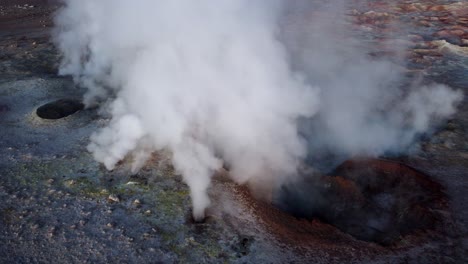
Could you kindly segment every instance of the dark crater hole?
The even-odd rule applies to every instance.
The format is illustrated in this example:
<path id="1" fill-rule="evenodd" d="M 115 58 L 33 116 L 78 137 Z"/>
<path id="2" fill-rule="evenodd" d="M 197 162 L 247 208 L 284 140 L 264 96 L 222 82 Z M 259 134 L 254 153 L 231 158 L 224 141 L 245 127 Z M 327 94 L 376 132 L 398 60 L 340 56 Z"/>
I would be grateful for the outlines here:
<path id="1" fill-rule="evenodd" d="M 58 119 L 66 117 L 73 114 L 78 111 L 84 109 L 84 105 L 81 101 L 74 99 L 60 99 L 55 101 L 54 101 L 41 106 L 36 110 L 36 114 L 41 118 L 46 119 Z"/>
<path id="2" fill-rule="evenodd" d="M 440 185 L 421 172 L 400 163 L 377 159 L 364 159 L 360 160 L 348 160 L 337 167 L 331 176 L 322 175 L 304 172 L 300 180 L 282 186 L 276 194 L 273 203 L 282 210 L 300 218 L 313 219 L 319 219 L 330 224 L 360 240 L 371 241 L 384 245 L 394 244 L 402 237 L 418 230 L 434 229 L 442 219 L 441 211 L 447 209 L 447 200 Z"/>

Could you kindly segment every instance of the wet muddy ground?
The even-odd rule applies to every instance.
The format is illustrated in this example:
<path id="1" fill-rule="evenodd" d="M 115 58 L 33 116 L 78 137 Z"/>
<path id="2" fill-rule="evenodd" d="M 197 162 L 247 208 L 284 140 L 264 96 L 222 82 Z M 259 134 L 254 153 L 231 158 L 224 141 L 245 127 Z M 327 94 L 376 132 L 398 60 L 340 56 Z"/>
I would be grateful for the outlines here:
<path id="1" fill-rule="evenodd" d="M 329 208 L 331 214 L 306 220 L 284 213 L 269 204 L 254 200 L 245 187 L 230 182 L 220 173 L 216 178 L 210 193 L 214 202 L 204 223 L 194 223 L 191 219 L 189 190 L 170 165 L 167 153 L 159 153 L 136 175 L 130 174 L 128 162 L 124 161 L 113 171 L 108 171 L 94 160 L 86 149 L 90 134 L 108 121 L 99 116 L 96 109 L 80 110 L 60 119 L 42 119 L 37 114 L 37 109 L 45 104 L 63 99 L 78 103 L 85 91 L 66 77 L 57 76 L 59 56 L 48 38 L 52 24 L 51 15 L 58 7 L 50 1 L 0 1 L 0 263 L 203 263 L 208 262 L 263 263 L 464 263 L 468 258 L 468 133 L 468 105 L 465 98 L 454 117 L 438 129 L 434 135 L 422 139 L 412 152 L 406 156 L 388 158 L 405 164 L 425 176 L 422 185 L 430 186 L 422 191 L 431 203 L 422 209 L 402 209 L 396 213 L 411 216 L 410 222 L 415 226 L 420 218 L 422 229 L 417 228 L 409 232 L 390 232 L 394 236 L 389 243 L 360 237 L 336 216 L 353 214 L 352 207 Z M 371 56 L 392 56 L 394 43 L 407 47 L 406 60 L 409 73 L 421 76 L 425 79 L 447 84 L 468 94 L 468 4 L 461 1 L 401 1 L 392 3 L 381 1 L 354 1 L 347 12 L 347 18 L 355 31 L 375 44 Z M 349 171 L 346 164 L 337 170 L 338 178 L 328 184 L 350 197 L 332 197 L 340 202 L 359 201 L 359 188 L 372 193 L 370 186 L 362 187 Z M 396 22 L 407 24 L 405 33 L 389 38 L 387 33 Z M 378 194 L 374 206 L 392 196 Z M 415 186 L 408 184 L 401 187 L 406 193 Z M 392 171 L 393 165 L 385 165 L 382 173 Z M 396 180 L 389 176 L 389 185 Z"/>

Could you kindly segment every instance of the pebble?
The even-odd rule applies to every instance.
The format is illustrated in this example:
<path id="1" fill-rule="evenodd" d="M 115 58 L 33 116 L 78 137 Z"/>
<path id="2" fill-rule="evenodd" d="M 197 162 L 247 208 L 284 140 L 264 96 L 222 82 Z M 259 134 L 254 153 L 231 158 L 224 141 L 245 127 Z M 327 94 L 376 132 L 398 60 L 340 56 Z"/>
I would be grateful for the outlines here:
<path id="1" fill-rule="evenodd" d="M 135 207 L 140 207 L 141 205 L 141 201 L 139 199 L 135 199 L 133 202 L 133 205 L 137 206 Z"/>
<path id="2" fill-rule="evenodd" d="M 52 238 L 54 236 L 55 228 L 56 227 L 53 227 L 49 228 L 49 229 L 46 235 L 48 238 Z"/>
<path id="3" fill-rule="evenodd" d="M 111 202 L 116 202 L 116 203 L 120 202 L 120 198 L 116 195 L 112 194 L 108 196 L 108 201 Z"/>

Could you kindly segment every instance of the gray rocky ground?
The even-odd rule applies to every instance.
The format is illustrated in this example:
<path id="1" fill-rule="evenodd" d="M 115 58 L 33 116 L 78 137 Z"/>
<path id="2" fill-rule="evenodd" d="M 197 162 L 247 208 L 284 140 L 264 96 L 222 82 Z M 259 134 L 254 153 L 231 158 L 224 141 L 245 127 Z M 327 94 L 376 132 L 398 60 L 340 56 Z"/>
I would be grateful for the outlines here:
<path id="1" fill-rule="evenodd" d="M 216 177 L 211 192 L 214 203 L 204 223 L 194 223 L 191 219 L 189 191 L 179 175 L 174 174 L 166 153 L 155 154 L 150 162 L 136 176 L 129 173 L 128 163 L 124 161 L 113 171 L 108 171 L 94 160 L 86 149 L 90 134 L 107 121 L 93 109 L 83 110 L 62 119 L 52 120 L 41 119 L 36 114 L 36 109 L 46 103 L 63 98 L 80 99 L 85 90 L 75 86 L 68 77 L 57 77 L 58 53 L 49 40 L 52 13 L 57 6 L 40 1 L 0 1 L 0 263 L 271 263 L 465 263 L 468 259 L 468 133 L 468 105 L 465 98 L 452 120 L 442 126 L 433 136 L 422 141 L 419 149 L 409 156 L 395 158 L 424 172 L 443 186 L 449 202 L 442 227 L 437 230 L 420 231 L 401 238 L 398 243 L 388 246 L 359 240 L 319 220 L 306 221 L 288 216 L 266 204 L 254 200 L 242 186 L 237 186 L 221 175 Z M 414 31 L 409 57 L 411 70 L 423 72 L 425 77 L 468 92 L 468 5 L 460 1 L 450 5 L 440 5 L 439 1 L 405 2 L 392 10 L 378 1 L 369 1 L 374 4 L 350 10 L 350 18 L 369 28 L 376 27 L 385 20 L 406 15 L 416 18 L 414 22 L 422 27 Z"/>

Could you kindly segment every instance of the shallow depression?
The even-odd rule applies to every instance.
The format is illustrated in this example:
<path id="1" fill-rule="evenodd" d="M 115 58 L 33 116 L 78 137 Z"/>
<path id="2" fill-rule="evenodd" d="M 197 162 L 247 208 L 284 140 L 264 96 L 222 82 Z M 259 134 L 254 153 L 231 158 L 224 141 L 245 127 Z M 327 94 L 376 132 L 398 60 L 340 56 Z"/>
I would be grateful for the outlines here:
<path id="1" fill-rule="evenodd" d="M 282 210 L 292 214 L 297 217 L 309 219 L 318 219 L 331 224 L 361 240 L 376 242 L 383 245 L 389 245 L 397 242 L 404 236 L 419 230 L 435 229 L 442 219 L 441 212 L 447 209 L 447 200 L 440 185 L 421 172 L 399 163 L 380 159 L 363 159 L 361 160 L 348 160 L 337 167 L 332 176 L 327 176 L 315 174 L 301 175 L 301 180 L 283 186 L 278 192 L 274 204 Z"/>
<path id="2" fill-rule="evenodd" d="M 66 117 L 84 109 L 84 104 L 78 100 L 74 99 L 60 99 L 55 101 L 54 101 L 41 106 L 36 110 L 36 114 L 41 118 L 46 119 L 58 119 Z"/>

